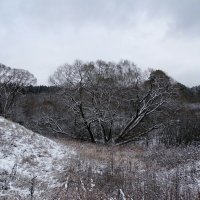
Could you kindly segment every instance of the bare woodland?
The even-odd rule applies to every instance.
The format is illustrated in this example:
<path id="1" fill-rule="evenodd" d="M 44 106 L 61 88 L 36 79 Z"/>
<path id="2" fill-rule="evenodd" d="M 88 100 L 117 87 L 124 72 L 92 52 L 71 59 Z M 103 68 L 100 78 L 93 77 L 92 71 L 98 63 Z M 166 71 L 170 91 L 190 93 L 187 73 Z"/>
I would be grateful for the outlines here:
<path id="1" fill-rule="evenodd" d="M 164 119 L 168 112 L 174 109 L 176 110 L 178 104 L 175 103 L 173 99 L 177 94 L 175 82 L 163 72 L 159 70 L 152 70 L 145 74 L 133 63 L 125 60 L 118 63 L 100 61 L 87 63 L 77 61 L 72 65 L 67 64 L 58 68 L 56 72 L 49 79 L 52 84 L 61 87 L 60 94 L 64 100 L 64 104 L 63 106 L 68 108 L 69 112 L 72 112 L 77 127 L 81 127 L 79 131 L 85 130 L 93 143 L 100 139 L 104 143 L 109 143 L 120 144 L 130 142 L 156 129 L 163 128 L 169 120 Z"/>
<path id="2" fill-rule="evenodd" d="M 28 178 L 21 177 L 17 170 L 17 166 L 25 164 L 36 169 L 38 162 L 32 154 L 22 158 L 20 163 L 15 163 L 11 172 L 5 171 L 0 172 L 0 191 L 5 194 L 4 199 L 8 199 L 14 195 L 19 199 L 121 199 L 183 200 L 192 199 L 199 200 L 200 195 L 199 180 L 199 155 L 200 125 L 199 121 L 200 115 L 200 87 L 189 88 L 177 82 L 164 72 L 158 69 L 150 69 L 144 72 L 132 62 L 127 60 L 122 60 L 118 62 L 108 62 L 101 60 L 93 62 L 85 62 L 77 60 L 72 64 L 65 64 L 59 67 L 49 78 L 50 86 L 35 86 L 37 81 L 33 74 L 23 69 L 14 69 L 1 64 L 0 69 L 0 116 L 16 122 L 37 133 L 31 133 L 31 137 L 27 129 L 24 133 L 27 138 L 32 138 L 35 146 L 39 145 L 40 151 L 51 157 L 49 152 L 51 148 L 42 150 L 50 142 L 38 143 L 42 135 L 77 152 L 74 157 L 64 157 L 59 162 L 66 162 L 61 171 L 57 170 L 54 178 L 59 182 L 53 189 L 46 183 L 42 182 L 35 174 Z M 0 124 L 7 124 L 12 132 L 20 134 L 10 141 L 4 141 L 1 132 L 0 139 L 1 144 L 7 147 L 1 151 L 8 156 L 16 147 L 17 137 L 24 138 L 20 135 L 24 130 L 21 126 L 9 124 L 11 122 L 0 122 Z M 29 189 L 26 197 L 22 197 L 18 191 L 8 193 L 12 189 L 11 184 L 17 187 L 28 185 Z M 54 167 L 58 168 L 60 163 L 56 162 Z M 32 146 L 30 152 L 35 150 Z M 30 139 L 28 145 L 32 145 Z"/>

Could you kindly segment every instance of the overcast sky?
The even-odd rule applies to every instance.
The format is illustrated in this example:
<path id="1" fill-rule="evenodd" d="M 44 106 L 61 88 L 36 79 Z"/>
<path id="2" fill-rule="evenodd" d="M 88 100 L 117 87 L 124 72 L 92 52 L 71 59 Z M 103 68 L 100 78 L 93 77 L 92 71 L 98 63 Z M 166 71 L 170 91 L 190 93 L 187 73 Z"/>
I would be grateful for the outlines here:
<path id="1" fill-rule="evenodd" d="M 200 0 L 0 0 L 0 62 L 8 66 L 27 69 L 36 76 L 38 80 L 38 84 L 46 84 L 49 75 L 59 66 L 65 63 L 71 63 L 76 59 L 80 59 L 84 61 L 93 61 L 99 59 L 103 59 L 107 61 L 118 61 L 121 59 L 128 59 L 134 62 L 139 67 L 143 69 L 152 68 L 158 68 L 163 70 L 178 81 L 188 86 L 200 85 Z"/>

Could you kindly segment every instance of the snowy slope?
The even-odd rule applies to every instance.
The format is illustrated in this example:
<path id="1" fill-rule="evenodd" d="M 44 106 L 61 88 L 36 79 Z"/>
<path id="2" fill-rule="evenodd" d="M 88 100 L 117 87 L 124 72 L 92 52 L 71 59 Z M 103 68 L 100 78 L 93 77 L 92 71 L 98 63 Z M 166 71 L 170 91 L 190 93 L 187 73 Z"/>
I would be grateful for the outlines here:
<path id="1" fill-rule="evenodd" d="M 107 147 L 77 142 L 69 141 L 64 145 L 53 141 L 35 133 L 17 124 L 0 117 L 0 200 L 36 200 L 97 199 L 110 199 L 114 200 L 121 199 L 129 199 L 133 196 L 138 200 L 145 198 L 148 199 L 146 191 L 144 188 L 149 187 L 148 191 L 149 199 L 167 199 L 175 199 L 177 194 L 183 199 L 198 199 L 200 188 L 200 151 L 198 146 L 178 147 L 167 149 L 164 147 L 154 148 L 148 148 L 144 151 L 143 149 L 135 147 L 128 148 L 116 147 Z"/>
<path id="2" fill-rule="evenodd" d="M 49 189 L 54 188 L 60 184 L 58 179 L 59 175 L 63 172 L 68 162 L 71 157 L 75 156 L 75 152 L 72 148 L 68 148 L 64 146 L 24 128 L 24 127 L 9 121 L 1 117 L 0 118 L 0 199 L 6 198 L 7 199 L 13 199 L 18 197 L 21 199 L 30 199 L 32 194 L 40 199 L 39 197 L 44 191 Z"/>

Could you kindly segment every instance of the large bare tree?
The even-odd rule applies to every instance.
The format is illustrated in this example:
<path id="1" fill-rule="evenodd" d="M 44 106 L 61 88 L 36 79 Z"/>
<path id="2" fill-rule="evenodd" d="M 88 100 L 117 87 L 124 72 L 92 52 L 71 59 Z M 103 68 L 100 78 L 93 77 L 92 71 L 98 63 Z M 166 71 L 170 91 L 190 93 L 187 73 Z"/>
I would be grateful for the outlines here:
<path id="1" fill-rule="evenodd" d="M 117 63 L 111 62 L 100 61 L 84 63 L 81 61 L 75 61 L 73 65 L 66 64 L 58 68 L 57 70 L 49 79 L 51 83 L 62 87 L 62 94 L 65 104 L 69 111 L 73 112 L 76 120 L 77 127 L 81 127 L 79 131 L 87 131 L 92 142 L 102 141 L 105 143 L 115 143 L 120 144 L 132 141 L 135 139 L 144 135 L 155 129 L 160 128 L 163 124 L 161 115 L 164 107 L 171 102 L 171 98 L 174 93 L 173 81 L 162 71 L 151 71 L 150 75 L 145 81 L 143 74 L 140 69 L 136 67 L 134 63 L 124 60 Z M 159 116 L 159 121 L 157 117 L 154 116 Z"/>

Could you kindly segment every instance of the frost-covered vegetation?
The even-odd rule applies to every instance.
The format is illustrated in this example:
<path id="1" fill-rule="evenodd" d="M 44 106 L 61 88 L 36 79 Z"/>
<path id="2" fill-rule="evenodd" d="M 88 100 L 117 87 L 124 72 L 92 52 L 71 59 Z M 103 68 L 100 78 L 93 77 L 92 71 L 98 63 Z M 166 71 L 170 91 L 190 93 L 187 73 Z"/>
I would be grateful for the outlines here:
<path id="1" fill-rule="evenodd" d="M 32 86 L 36 81 L 33 75 L 27 71 L 12 69 L 0 64 L 0 114 L 6 118 L 0 117 L 0 199 L 4 200 L 15 199 L 47 200 L 60 199 L 97 199 L 122 200 L 126 199 L 141 200 L 200 200 L 200 152 L 199 148 L 200 134 L 199 87 L 189 88 L 175 81 L 161 70 L 150 70 L 143 72 L 130 61 L 121 61 L 117 63 L 100 61 L 85 63 L 77 60 L 73 65 L 66 64 L 58 68 L 56 72 L 50 77 L 51 86 Z"/>
<path id="2" fill-rule="evenodd" d="M 74 62 L 72 65 L 66 64 L 58 68 L 57 70 L 50 78 L 51 87 L 43 86 L 36 87 L 32 86 L 24 86 L 22 90 L 10 95 L 8 99 L 12 102 L 6 112 L 6 116 L 15 121 L 36 132 L 49 137 L 63 137 L 74 138 L 89 141 L 95 143 L 101 143 L 109 145 L 113 144 L 117 145 L 132 142 L 144 137 L 157 133 L 157 135 L 163 143 L 173 145 L 187 144 L 195 142 L 199 140 L 199 114 L 198 109 L 193 109 L 198 102 L 198 93 L 191 89 L 184 86 L 174 80 L 161 70 L 149 70 L 144 72 L 133 63 L 125 60 L 117 63 L 101 61 L 91 62 L 86 63 L 79 61 Z M 4 107 L 5 94 L 1 92 L 0 108 Z M 5 116 L 4 109 L 0 109 L 0 112 Z M 4 90 L 4 86 L 0 89 Z"/>
<path id="3" fill-rule="evenodd" d="M 40 194 L 44 193 L 45 190 L 56 187 L 57 183 L 57 176 L 64 170 L 64 166 L 67 165 L 68 161 L 72 155 L 75 155 L 75 152 L 67 147 L 52 141 L 28 130 L 23 127 L 19 125 L 6 120 L 4 118 L 0 118 L 0 197 L 10 197 L 11 200 L 14 197 L 28 197 L 31 193 L 29 192 Z"/>
<path id="4" fill-rule="evenodd" d="M 200 151 L 198 147 L 192 146 L 167 148 L 161 145 L 150 147 L 143 147 L 140 145 L 132 145 L 116 147 L 108 147 L 100 145 L 94 145 L 86 142 L 68 141 L 63 142 L 57 141 L 52 141 L 34 133 L 17 124 L 13 123 L 0 117 L 1 134 L 0 143 L 0 193 L 1 199 L 53 199 L 123 199 L 153 199 L 198 199 L 200 186 Z"/>

